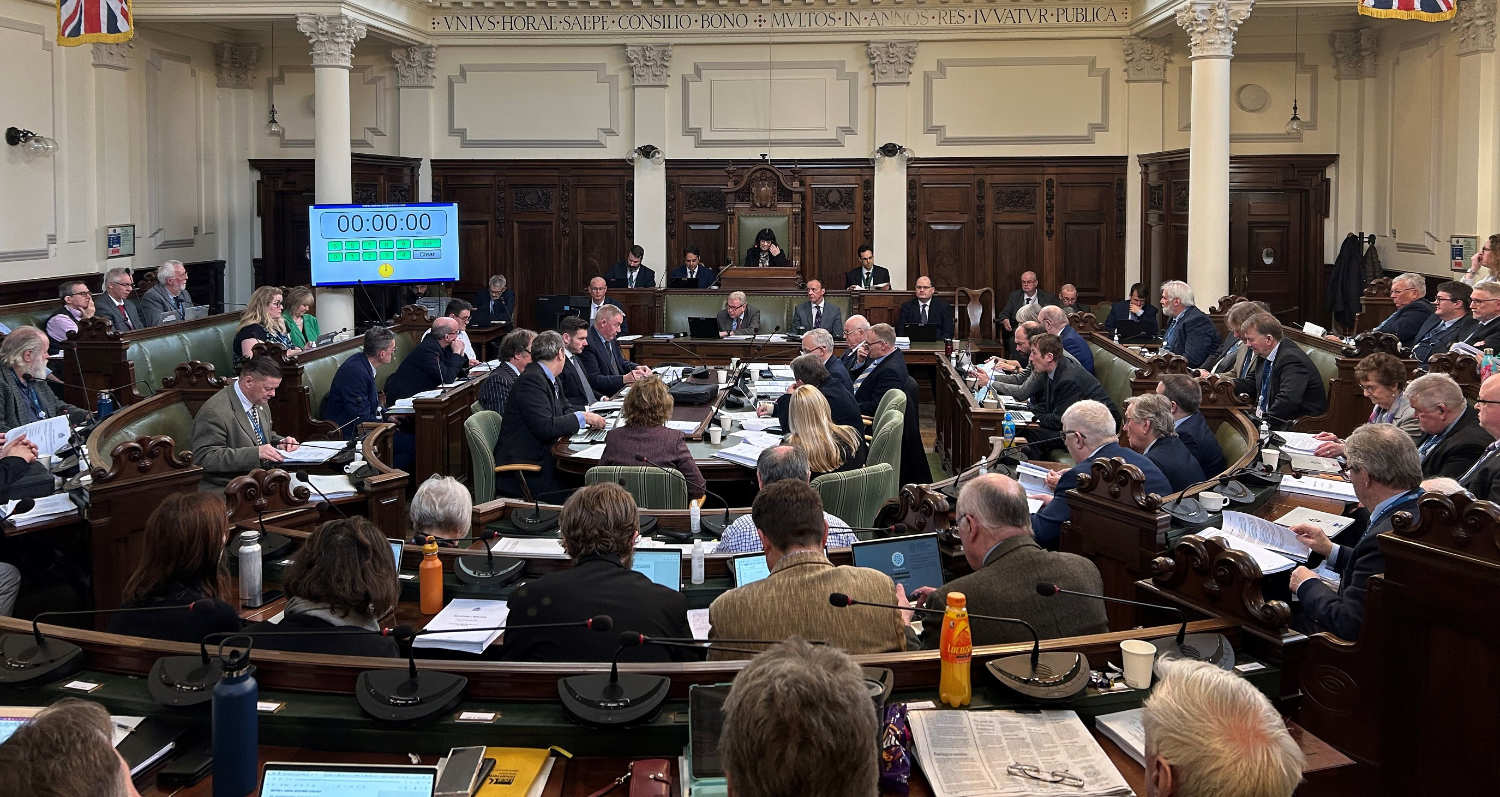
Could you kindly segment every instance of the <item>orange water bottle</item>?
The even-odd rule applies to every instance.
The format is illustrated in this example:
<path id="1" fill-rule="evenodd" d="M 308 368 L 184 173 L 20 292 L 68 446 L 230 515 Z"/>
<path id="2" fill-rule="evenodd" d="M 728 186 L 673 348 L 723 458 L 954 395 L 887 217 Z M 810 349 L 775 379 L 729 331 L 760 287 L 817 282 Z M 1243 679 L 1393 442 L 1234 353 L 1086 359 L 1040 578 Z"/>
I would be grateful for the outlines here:
<path id="1" fill-rule="evenodd" d="M 424 614 L 436 614 L 443 609 L 443 567 L 437 555 L 438 548 L 434 536 L 428 536 L 423 546 L 423 558 L 419 568 L 419 586 L 420 590 L 419 609 Z"/>
<path id="2" fill-rule="evenodd" d="M 969 704 L 972 696 L 970 676 L 972 641 L 969 618 L 966 607 L 966 596 L 960 592 L 949 592 L 946 597 L 946 607 L 942 622 L 940 641 L 941 674 L 939 695 L 942 702 L 952 707 L 961 707 Z"/>

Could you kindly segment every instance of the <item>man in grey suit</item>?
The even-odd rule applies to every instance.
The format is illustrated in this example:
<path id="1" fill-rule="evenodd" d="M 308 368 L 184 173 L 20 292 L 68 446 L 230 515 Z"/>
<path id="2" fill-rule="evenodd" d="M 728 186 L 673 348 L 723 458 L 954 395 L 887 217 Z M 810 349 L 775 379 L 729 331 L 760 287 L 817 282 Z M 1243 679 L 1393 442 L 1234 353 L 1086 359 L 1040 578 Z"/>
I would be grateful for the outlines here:
<path id="1" fill-rule="evenodd" d="M 124 332 L 144 328 L 144 324 L 134 300 L 128 298 L 134 287 L 132 274 L 128 268 L 120 267 L 108 270 L 105 274 L 103 292 L 95 303 L 97 315 L 108 320 L 116 332 Z"/>
<path id="2" fill-rule="evenodd" d="M 1020 618 L 1033 625 L 1042 639 L 1100 633 L 1108 630 L 1103 601 L 1077 598 L 1062 602 L 1038 596 L 1035 585 L 1039 582 L 1055 583 L 1066 589 L 1092 593 L 1102 593 L 1102 578 L 1096 565 L 1079 555 L 1042 550 L 1033 538 L 1025 491 L 1017 481 L 1000 474 L 990 474 L 966 481 L 957 500 L 958 533 L 972 572 L 936 589 L 924 586 L 913 591 L 915 599 L 931 609 L 942 611 L 949 591 L 964 593 L 970 613 Z M 1023 626 L 974 619 L 971 624 L 974 645 L 985 645 L 1031 640 Z M 928 649 L 938 646 L 941 623 L 924 623 L 923 643 Z"/>
<path id="3" fill-rule="evenodd" d="M 168 260 L 156 270 L 157 284 L 142 296 L 139 305 L 140 316 L 146 326 L 156 326 L 163 323 L 162 317 L 169 313 L 175 314 L 175 320 L 183 320 L 187 308 L 193 306 L 192 299 L 186 288 L 187 274 L 184 265 L 179 260 Z"/>
<path id="4" fill-rule="evenodd" d="M 732 335 L 753 335 L 759 333 L 761 324 L 760 311 L 747 303 L 746 294 L 742 291 L 733 291 L 728 296 L 724 309 L 717 313 L 717 324 L 720 337 L 726 337 Z"/>
<path id="5" fill-rule="evenodd" d="M 803 332 L 818 328 L 826 330 L 831 334 L 836 334 L 843 329 L 843 318 L 841 309 L 824 301 L 825 289 L 820 280 L 812 279 L 807 282 L 806 288 L 808 300 L 794 307 L 793 330 Z"/>
<path id="6" fill-rule="evenodd" d="M 199 490 L 211 491 L 222 490 L 230 480 L 268 462 L 277 463 L 284 461 L 283 452 L 296 450 L 300 445 L 294 437 L 278 435 L 271 427 L 271 414 L 266 402 L 274 395 L 282 380 L 280 367 L 268 357 L 257 356 L 242 364 L 239 378 L 206 401 L 194 418 L 192 448 L 195 462 L 205 468 Z"/>

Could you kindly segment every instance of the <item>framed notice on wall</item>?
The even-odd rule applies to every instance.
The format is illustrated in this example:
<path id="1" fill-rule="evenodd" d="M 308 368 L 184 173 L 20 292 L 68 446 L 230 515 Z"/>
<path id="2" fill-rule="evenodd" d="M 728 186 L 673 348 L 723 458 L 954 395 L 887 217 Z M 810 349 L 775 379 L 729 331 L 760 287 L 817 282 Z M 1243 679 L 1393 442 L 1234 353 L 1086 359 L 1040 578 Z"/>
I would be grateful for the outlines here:
<path id="1" fill-rule="evenodd" d="M 106 258 L 131 257 L 135 255 L 135 225 L 130 224 L 112 225 L 106 227 Z"/>
<path id="2" fill-rule="evenodd" d="M 1462 235 L 1452 235 L 1450 241 L 1451 271 L 1466 271 L 1469 267 L 1471 259 L 1478 251 L 1478 236 Z"/>

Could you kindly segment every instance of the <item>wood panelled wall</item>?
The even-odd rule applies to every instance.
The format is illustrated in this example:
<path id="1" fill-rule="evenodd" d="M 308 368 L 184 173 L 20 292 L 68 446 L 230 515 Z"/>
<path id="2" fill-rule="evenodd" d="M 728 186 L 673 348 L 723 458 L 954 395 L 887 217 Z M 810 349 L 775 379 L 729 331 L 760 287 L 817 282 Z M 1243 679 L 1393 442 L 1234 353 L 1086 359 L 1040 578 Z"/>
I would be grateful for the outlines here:
<path id="1" fill-rule="evenodd" d="M 1126 160 L 1122 158 L 1060 158 L 1046 159 L 922 159 L 908 164 L 907 227 L 909 280 L 926 274 L 941 291 L 961 286 L 994 286 L 1001 297 L 1019 286 L 1021 272 L 1035 270 L 1043 288 L 1055 292 L 1060 285 L 1071 282 L 1078 288 L 1080 301 L 1091 303 L 1123 296 Z"/>
<path id="2" fill-rule="evenodd" d="M 774 165 L 802 184 L 801 275 L 806 279 L 819 278 L 830 290 L 843 288 L 843 274 L 857 265 L 857 247 L 870 241 L 873 227 L 873 166 L 866 160 L 841 160 L 837 161 L 784 163 L 773 161 Z M 728 167 L 749 168 L 759 162 L 683 161 L 667 163 L 667 239 L 670 255 L 660 260 L 671 269 L 681 264 L 681 254 L 688 245 L 698 245 L 706 264 L 721 269 L 729 256 L 729 229 L 724 188 L 729 184 Z M 751 242 L 741 241 L 734 259 L 737 263 Z M 657 262 L 648 252 L 647 262 Z"/>

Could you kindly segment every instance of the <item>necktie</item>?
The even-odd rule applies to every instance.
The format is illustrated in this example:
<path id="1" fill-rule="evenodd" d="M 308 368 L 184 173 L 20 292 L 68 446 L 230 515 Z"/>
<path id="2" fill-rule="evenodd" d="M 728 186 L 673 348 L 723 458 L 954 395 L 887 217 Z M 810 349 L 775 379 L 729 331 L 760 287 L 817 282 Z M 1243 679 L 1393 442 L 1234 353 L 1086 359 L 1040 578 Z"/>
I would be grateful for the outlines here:
<path id="1" fill-rule="evenodd" d="M 1463 475 L 1459 480 L 1460 484 L 1465 485 L 1466 489 L 1468 480 L 1474 475 L 1495 452 L 1500 449 L 1500 439 L 1486 447 L 1485 451 L 1479 459 Z"/>
<path id="2" fill-rule="evenodd" d="M 1263 412 L 1267 409 L 1268 401 L 1268 397 L 1272 367 L 1272 361 L 1266 360 L 1262 368 L 1262 372 L 1260 382 L 1258 407 Z"/>
<path id="3" fill-rule="evenodd" d="M 1246 352 L 1241 368 L 1240 378 L 1246 378 L 1250 370 L 1255 359 L 1254 353 Z"/>
<path id="4" fill-rule="evenodd" d="M 863 287 L 868 288 L 872 287 L 872 272 L 868 270 L 863 271 Z"/>
<path id="5" fill-rule="evenodd" d="M 123 320 L 124 326 L 128 329 L 133 329 L 127 308 L 123 303 L 117 304 L 117 309 Z"/>
<path id="6" fill-rule="evenodd" d="M 1422 462 L 1442 439 L 1444 433 L 1439 433 L 1428 437 L 1419 447 L 1419 452 Z"/>
<path id="7" fill-rule="evenodd" d="M 573 369 L 582 386 L 587 405 L 588 404 L 593 404 L 596 399 L 588 380 L 577 361 L 575 357 L 568 357 L 568 363 Z"/>
<path id="8" fill-rule="evenodd" d="M 854 392 L 857 393 L 864 382 L 875 369 L 872 360 L 860 373 L 853 383 Z"/>
<path id="9" fill-rule="evenodd" d="M 739 322 L 739 318 L 731 318 L 731 332 L 736 332 L 738 328 Z"/>
<path id="10" fill-rule="evenodd" d="M 258 421 L 257 414 L 253 405 L 247 413 L 256 438 L 257 445 L 261 445 L 267 442 L 262 428 Z"/>
<path id="11" fill-rule="evenodd" d="M 1174 317 L 1169 324 L 1167 332 L 1165 336 L 1164 347 L 1175 352 L 1177 351 L 1177 340 L 1178 324 L 1180 316 Z"/>
<path id="12" fill-rule="evenodd" d="M 175 308 L 179 314 L 179 320 L 185 320 L 180 316 L 184 311 L 184 300 L 179 296 L 173 299 Z"/>
<path id="13" fill-rule="evenodd" d="M 928 303 L 920 303 L 920 324 L 924 326 L 928 324 Z"/>
<path id="14" fill-rule="evenodd" d="M 614 341 L 604 341 L 605 358 L 610 375 L 618 375 L 620 373 L 615 351 L 612 347 Z"/>
<path id="15" fill-rule="evenodd" d="M 821 306 L 814 306 L 813 321 L 813 327 L 821 327 Z"/>
<path id="16" fill-rule="evenodd" d="M 636 277 L 637 271 L 630 271 L 628 275 L 628 287 L 633 288 L 635 287 Z"/>

